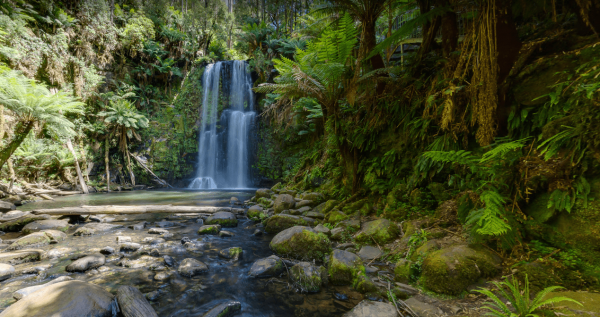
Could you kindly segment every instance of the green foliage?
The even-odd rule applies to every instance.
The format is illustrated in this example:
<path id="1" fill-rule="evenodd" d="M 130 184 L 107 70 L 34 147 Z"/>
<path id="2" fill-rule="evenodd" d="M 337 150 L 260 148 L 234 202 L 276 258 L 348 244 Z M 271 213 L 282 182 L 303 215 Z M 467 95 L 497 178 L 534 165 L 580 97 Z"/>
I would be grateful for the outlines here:
<path id="1" fill-rule="evenodd" d="M 568 297 L 555 296 L 547 298 L 548 294 L 554 291 L 563 288 L 558 286 L 547 287 L 535 295 L 532 301 L 530 294 L 528 276 L 526 274 L 523 289 L 521 290 L 518 280 L 513 276 L 511 281 L 507 279 L 502 282 L 492 282 L 497 288 L 502 297 L 509 301 L 511 305 L 510 307 L 502 300 L 492 292 L 486 289 L 474 290 L 477 292 L 487 296 L 491 301 L 486 303 L 488 306 L 483 307 L 489 311 L 485 315 L 500 317 L 539 317 L 542 312 L 542 308 L 559 302 L 566 301 L 573 302 L 582 305 L 582 304 Z"/>
<path id="2" fill-rule="evenodd" d="M 131 53 L 134 57 L 140 52 L 144 50 L 144 42 L 155 39 L 155 34 L 154 25 L 153 21 L 146 17 L 142 15 L 136 15 L 128 20 L 126 25 L 122 33 L 122 43 L 124 47 L 129 49 Z"/>

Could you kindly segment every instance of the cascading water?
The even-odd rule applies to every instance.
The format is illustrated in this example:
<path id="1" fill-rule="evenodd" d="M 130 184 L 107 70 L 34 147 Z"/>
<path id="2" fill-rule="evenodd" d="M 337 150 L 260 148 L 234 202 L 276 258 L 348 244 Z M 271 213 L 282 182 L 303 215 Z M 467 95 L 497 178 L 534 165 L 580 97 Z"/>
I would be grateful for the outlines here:
<path id="1" fill-rule="evenodd" d="M 187 188 L 193 189 L 248 188 L 250 184 L 250 155 L 249 150 L 254 120 L 256 115 L 254 111 L 254 96 L 252 90 L 252 82 L 250 74 L 246 71 L 247 65 L 244 61 L 234 61 L 232 62 L 218 62 L 207 66 L 203 75 L 203 87 L 204 91 L 202 107 L 202 120 L 199 137 L 199 150 L 197 176 Z M 223 110 L 218 121 L 219 103 L 228 109 Z"/>

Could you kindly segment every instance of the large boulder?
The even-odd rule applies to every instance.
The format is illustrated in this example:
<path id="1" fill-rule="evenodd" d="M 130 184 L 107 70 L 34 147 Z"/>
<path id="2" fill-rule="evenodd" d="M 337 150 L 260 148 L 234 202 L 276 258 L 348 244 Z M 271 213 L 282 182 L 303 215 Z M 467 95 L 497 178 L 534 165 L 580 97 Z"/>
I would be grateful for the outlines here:
<path id="1" fill-rule="evenodd" d="M 397 317 L 398 314 L 393 304 L 388 303 L 378 302 L 367 300 L 363 300 L 349 312 L 343 315 L 343 317 L 375 317 L 373 316 L 382 317 Z"/>
<path id="2" fill-rule="evenodd" d="M 380 219 L 364 223 L 361 230 L 357 235 L 356 238 L 358 241 L 367 242 L 373 241 L 373 240 L 379 244 L 385 244 L 390 242 L 397 238 L 399 233 L 399 230 L 396 224 L 386 219 Z"/>
<path id="3" fill-rule="evenodd" d="M 23 234 L 27 234 L 44 230 L 48 230 L 50 229 L 64 232 L 68 230 L 69 226 L 67 220 L 59 220 L 49 219 L 47 220 L 38 220 L 30 223 L 24 226 L 22 230 Z"/>
<path id="4" fill-rule="evenodd" d="M 16 207 L 13 203 L 2 201 L 0 201 L 0 212 L 6 212 L 17 209 L 16 208 Z"/>
<path id="5" fill-rule="evenodd" d="M 266 213 L 263 212 L 263 208 L 259 205 L 254 205 L 249 208 L 247 212 L 247 217 L 254 220 L 261 220 L 267 217 Z"/>
<path id="6" fill-rule="evenodd" d="M 223 303 L 214 307 L 209 311 L 205 314 L 204 313 L 203 317 L 222 317 L 231 316 L 235 314 L 239 311 L 241 310 L 241 303 L 237 301 L 230 301 Z"/>
<path id="7" fill-rule="evenodd" d="M 470 285 L 476 282 L 483 277 L 491 277 L 499 272 L 501 261 L 499 257 L 485 249 L 473 247 L 466 245 L 455 245 L 429 254 L 422 263 L 422 275 L 421 280 L 424 286 L 435 292 L 453 295 L 458 295 Z"/>
<path id="8" fill-rule="evenodd" d="M 281 255 L 288 256 L 298 259 L 305 260 L 323 260 L 324 256 L 331 251 L 331 247 L 329 239 L 323 233 L 318 233 L 310 227 L 296 226 L 278 233 L 272 240 L 269 247 L 275 252 Z"/>
<path id="9" fill-rule="evenodd" d="M 90 269 L 96 268 L 101 266 L 105 264 L 106 260 L 105 255 L 97 253 L 99 254 L 94 254 L 86 256 L 76 260 L 67 266 L 66 266 L 65 270 L 68 272 L 84 272 Z"/>
<path id="10" fill-rule="evenodd" d="M 73 280 L 71 277 L 67 276 L 62 276 L 48 282 L 44 284 L 27 287 L 16 291 L 13 294 L 13 298 L 17 300 L 19 300 L 26 296 L 35 292 L 38 290 L 53 284 L 59 283 L 61 282 Z"/>
<path id="11" fill-rule="evenodd" d="M 46 231 L 37 232 L 30 234 L 15 241 L 5 250 L 9 251 L 32 247 L 37 247 L 47 245 L 51 243 L 56 243 L 62 241 L 66 239 L 66 234 L 62 232 L 54 230 L 44 230 Z"/>
<path id="12" fill-rule="evenodd" d="M 122 286 L 117 290 L 117 294 L 116 298 L 121 312 L 124 317 L 158 317 L 158 316 L 143 294 L 136 288 L 132 286 Z"/>
<path id="13" fill-rule="evenodd" d="M 233 213 L 224 211 L 220 211 L 212 215 L 205 220 L 205 224 L 208 225 L 215 225 L 217 224 L 222 226 L 223 227 L 236 227 L 238 223 L 238 221 L 236 217 Z"/>
<path id="14" fill-rule="evenodd" d="M 300 262 L 292 267 L 290 270 L 290 277 L 293 282 L 301 291 L 306 292 L 318 292 L 327 276 L 326 269 L 321 266 L 316 266 L 311 263 L 307 262 Z"/>
<path id="15" fill-rule="evenodd" d="M 46 286 L 32 293 L 10 306 L 0 314 L 1 317 L 50 317 L 54 316 L 73 317 L 78 316 L 101 317 L 111 317 L 114 308 L 113 300 L 114 296 L 101 287 L 96 285 L 80 281 L 66 281 Z"/>
<path id="16" fill-rule="evenodd" d="M 288 194 L 281 194 L 279 195 L 278 195 L 274 203 L 273 207 L 276 214 L 281 213 L 282 211 L 294 208 L 296 202 L 293 196 Z"/>
<path id="17" fill-rule="evenodd" d="M 351 285 L 361 275 L 365 275 L 365 267 L 362 260 L 355 254 L 344 250 L 335 249 L 329 259 L 329 271 L 330 281 L 335 285 Z"/>
<path id="18" fill-rule="evenodd" d="M 366 261 L 370 261 L 375 260 L 382 256 L 383 252 L 379 249 L 371 246 L 363 246 L 360 250 L 357 255 L 362 259 Z"/>
<path id="19" fill-rule="evenodd" d="M 249 272 L 249 276 L 257 278 L 270 277 L 275 276 L 279 276 L 283 271 L 283 263 L 281 259 L 275 255 L 274 255 L 258 260 L 252 265 Z"/>
<path id="20" fill-rule="evenodd" d="M 262 188 L 257 190 L 255 195 L 256 197 L 256 199 L 263 198 L 270 198 L 271 196 L 272 191 L 270 189 L 264 188 Z"/>
<path id="21" fill-rule="evenodd" d="M 278 233 L 286 229 L 296 226 L 306 226 L 308 225 L 307 221 L 300 217 L 286 214 L 278 214 L 268 218 L 268 219 L 265 225 L 265 231 L 269 233 Z"/>
<path id="22" fill-rule="evenodd" d="M 178 273 L 183 276 L 192 277 L 204 273 L 208 272 L 208 266 L 202 262 L 192 258 L 187 258 L 182 260 L 178 268 Z"/>

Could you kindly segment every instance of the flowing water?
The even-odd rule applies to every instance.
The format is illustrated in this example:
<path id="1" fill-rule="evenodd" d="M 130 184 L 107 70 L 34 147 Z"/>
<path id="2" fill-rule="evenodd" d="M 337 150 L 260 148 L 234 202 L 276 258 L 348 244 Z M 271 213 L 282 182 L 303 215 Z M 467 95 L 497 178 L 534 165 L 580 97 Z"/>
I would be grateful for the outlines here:
<path id="1" fill-rule="evenodd" d="M 247 219 L 240 219 L 237 228 L 223 228 L 234 233 L 234 237 L 201 236 L 196 233 L 199 227 L 198 215 L 147 214 L 143 215 L 115 215 L 110 224 L 122 225 L 122 227 L 90 236 L 76 237 L 71 234 L 82 224 L 76 224 L 67 232 L 68 238 L 57 244 L 41 247 L 46 251 L 63 248 L 71 249 L 62 257 L 31 263 L 16 265 L 16 269 L 51 264 L 50 268 L 40 275 L 21 275 L 0 283 L 0 308 L 13 304 L 12 293 L 18 289 L 47 282 L 57 277 L 66 275 L 102 286 L 114 294 L 120 285 L 134 285 L 144 293 L 156 292 L 158 296 L 150 303 L 160 316 L 184 317 L 201 316 L 216 305 L 229 300 L 240 301 L 243 309 L 234 316 L 341 316 L 363 299 L 362 295 L 347 287 L 326 286 L 319 293 L 301 294 L 289 281 L 286 275 L 277 278 L 255 279 L 248 276 L 249 269 L 256 260 L 272 255 L 269 245 L 272 235 L 253 236 L 253 232 L 260 226 Z M 120 266 L 118 257 L 107 256 L 107 264 L 100 268 L 86 273 L 66 273 L 65 268 L 75 256 L 89 253 L 106 246 L 117 248 L 116 236 L 128 236 L 148 249 L 157 248 L 161 256 L 170 254 L 178 263 L 186 258 L 194 258 L 209 265 L 209 273 L 191 278 L 180 276 L 173 267 L 165 272 L 172 274 L 165 280 L 159 281 L 155 279 L 156 272 L 144 267 L 134 269 Z M 248 191 L 136 191 L 116 193 L 81 195 L 59 198 L 51 202 L 38 202 L 21 206 L 18 210 L 32 210 L 38 208 L 52 208 L 85 205 L 138 205 L 155 204 L 229 206 L 230 197 L 236 197 L 243 201 L 254 195 Z M 148 228 L 164 225 L 164 219 L 173 225 L 165 228 L 175 235 L 162 243 L 151 245 L 143 242 L 144 238 L 159 236 L 148 233 Z M 244 256 L 238 261 L 227 260 L 219 257 L 217 252 L 228 247 L 242 247 Z M 183 237 L 189 237 L 199 248 L 196 252 L 186 250 L 180 242 Z M 145 230 L 134 230 L 127 227 L 141 221 L 147 221 Z M 133 253 L 122 253 L 118 254 L 134 261 L 143 255 Z M 4 240 L 17 238 L 19 234 L 14 233 L 3 236 Z"/>
<path id="2" fill-rule="evenodd" d="M 202 116 L 202 121 L 199 134 L 198 164 L 196 177 L 187 188 L 194 189 L 240 188 L 247 188 L 252 185 L 249 171 L 250 161 L 249 149 L 252 139 L 253 124 L 256 116 L 254 109 L 254 96 L 252 90 L 252 80 L 250 74 L 247 70 L 248 64 L 243 61 L 232 61 L 228 62 L 218 62 L 207 66 L 203 75 L 203 101 L 201 106 Z"/>

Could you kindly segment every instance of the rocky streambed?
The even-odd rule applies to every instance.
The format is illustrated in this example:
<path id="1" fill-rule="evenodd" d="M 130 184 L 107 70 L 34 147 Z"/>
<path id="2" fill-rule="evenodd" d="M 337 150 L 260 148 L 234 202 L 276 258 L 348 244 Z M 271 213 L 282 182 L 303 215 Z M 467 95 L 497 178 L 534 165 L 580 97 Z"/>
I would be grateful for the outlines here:
<path id="1" fill-rule="evenodd" d="M 254 193 L 132 192 L 124 194 L 98 194 L 65 198 L 49 203 L 26 205 L 16 210 L 2 213 L 0 228 L 3 232 L 0 259 L 0 316 L 48 316 L 58 313 L 76 316 L 111 316 L 116 313 L 127 316 L 211 316 L 343 316 L 368 297 L 355 290 L 348 284 L 340 285 L 330 282 L 325 262 L 308 260 L 304 262 L 293 254 L 274 252 L 273 239 L 287 241 L 294 236 L 286 233 L 287 239 L 266 232 L 262 223 L 248 219 L 247 212 L 208 214 L 164 214 L 72 216 L 66 217 L 31 215 L 27 210 L 43 207 L 60 207 L 87 204 L 105 204 L 109 199 L 112 204 L 169 203 L 188 205 L 237 205 L 250 198 Z M 375 294 L 369 299 L 382 301 L 373 306 L 369 300 L 367 310 L 389 311 L 390 316 L 396 316 L 395 308 Z M 313 234 L 315 229 L 305 226 L 290 230 Z M 309 252 L 331 252 L 330 241 L 323 249 Z M 326 253 L 318 253 L 322 260 Z M 303 246 L 295 246 L 298 252 Z"/>

